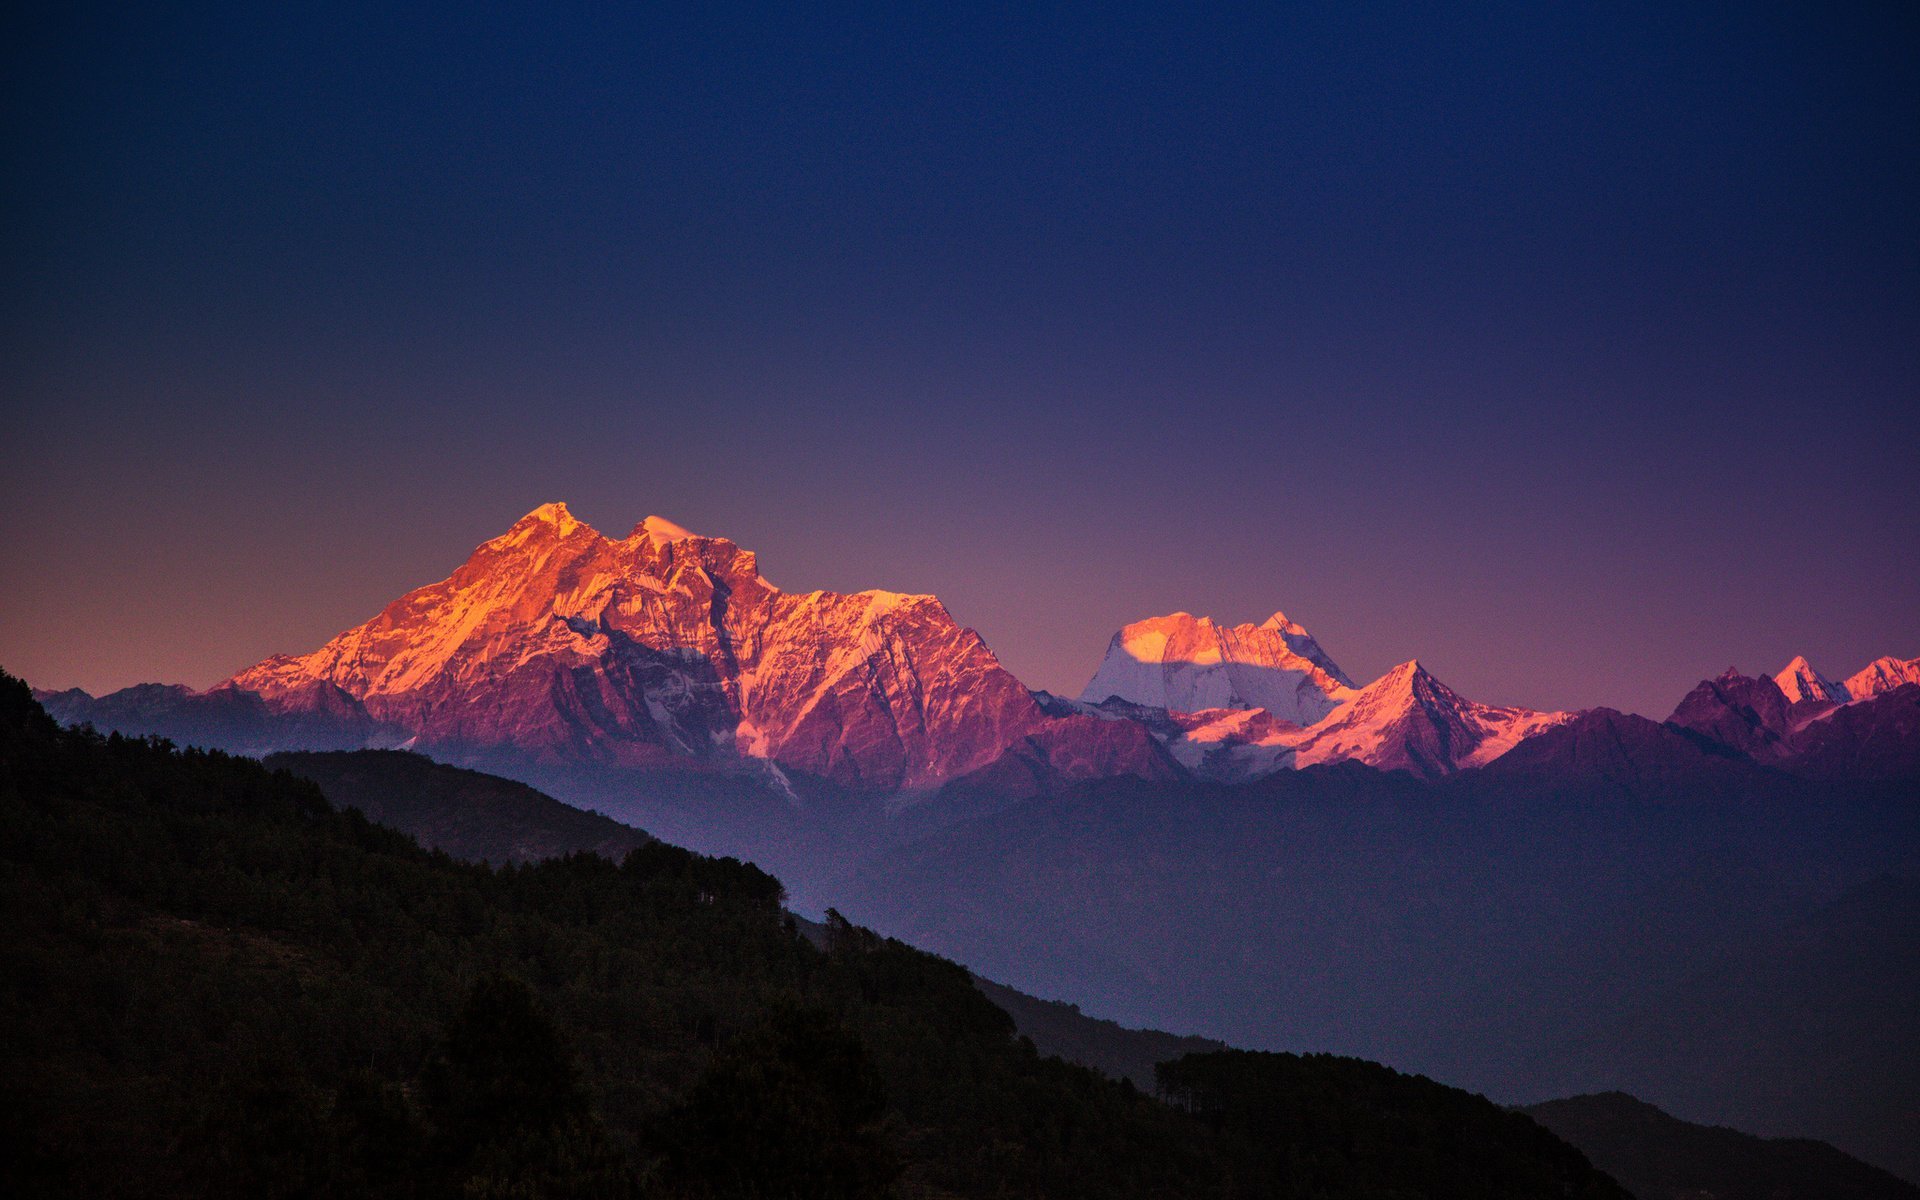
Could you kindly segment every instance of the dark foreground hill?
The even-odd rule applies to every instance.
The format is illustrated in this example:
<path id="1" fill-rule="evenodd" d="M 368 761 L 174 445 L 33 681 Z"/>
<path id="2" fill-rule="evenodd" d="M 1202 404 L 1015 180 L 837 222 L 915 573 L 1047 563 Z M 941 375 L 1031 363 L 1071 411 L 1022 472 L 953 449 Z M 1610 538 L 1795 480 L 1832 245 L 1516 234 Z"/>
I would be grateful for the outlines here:
<path id="1" fill-rule="evenodd" d="M 1525 1110 L 1635 1190 L 1645 1200 L 1766 1198 L 1770 1200 L 1893 1200 L 1920 1195 L 1912 1185 L 1811 1139 L 1762 1139 L 1731 1129 L 1686 1123 L 1625 1094 L 1616 1092 L 1536 1105 Z M 522 861 L 534 845 L 555 854 L 608 849 L 608 825 L 636 845 L 646 839 L 636 831 L 579 811 L 518 784 L 408 754 L 356 752 L 275 756 L 268 762 L 315 780 L 337 805 L 359 807 L 387 824 L 473 860 Z M 1119 1025 L 1087 1016 L 1075 1005 L 1038 999 L 978 976 L 974 984 L 1014 1019 L 1016 1029 L 1040 1050 L 1151 1091 L 1156 1087 L 1156 1068 L 1186 1056 L 1227 1049 L 1217 1041 Z M 1782 992 L 1777 978 L 1765 987 L 1734 981 L 1711 1001 L 1722 1015 L 1738 1011 L 1741 994 Z M 1858 903 L 1840 914 L 1840 926 L 1857 935 L 1873 923 Z M 832 945 L 829 927 L 801 920 L 798 926 L 822 949 Z M 1610 1034 L 1605 1040 L 1615 1053 L 1632 1039 Z M 1814 974 L 1829 981 L 1837 976 L 1830 966 L 1819 966 Z M 1681 1056 L 1699 1061 L 1706 1052 L 1689 1046 Z M 1792 1069 L 1805 1075 L 1818 1066 L 1802 1062 Z M 1283 1071 L 1292 1059 L 1268 1060 Z M 1912 929 L 1911 919 L 1896 919 L 1899 928 Z M 1706 975 L 1724 978 L 1717 967 Z"/>
<path id="2" fill-rule="evenodd" d="M 373 821 L 406 834 L 427 847 L 466 861 L 525 864 L 576 853 L 594 853 L 616 860 L 652 839 L 603 815 L 576 809 L 519 782 L 438 762 L 410 751 L 279 752 L 262 760 L 271 769 L 284 770 L 316 784 L 335 808 L 359 810 Z M 1146 1029 L 1135 1029 L 1084 1015 L 1075 1004 L 1038 999 L 976 975 L 975 986 L 1013 1018 L 1018 1033 L 1032 1041 L 1043 1055 L 1056 1056 L 1151 1092 L 1157 1065 L 1188 1054 L 1228 1049 L 1222 1042 Z M 829 944 L 828 926 L 796 917 L 798 927 L 821 949 Z"/>
<path id="3" fill-rule="evenodd" d="M 1825 1143 L 1805 1139 L 1759 1138 L 1731 1129 L 1684 1122 L 1627 1094 L 1612 1092 L 1551 1101 L 1522 1109 L 1542 1124 L 1573 1143 L 1642 1200 L 1920 1200 L 1920 1188 L 1849 1156 Z"/>
<path id="4" fill-rule="evenodd" d="M 525 864 L 573 853 L 592 852 L 617 860 L 649 840 L 647 835 L 608 817 L 569 806 L 524 784 L 481 772 L 437 763 L 423 756 L 403 751 L 362 750 L 353 751 L 277 753 L 263 760 L 269 769 L 283 769 L 317 784 L 335 807 L 360 809 L 371 821 L 408 833 L 422 845 L 470 861 Z"/>
<path id="5" fill-rule="evenodd" d="M 0 1185 L 9 1195 L 1206 1196 L 1259 1194 L 1614 1197 L 1623 1194 L 1563 1141 L 1475 1096 L 1350 1060 L 1301 1059 L 1288 1067 L 1303 1096 L 1332 1096 L 1323 1121 L 1272 1145 L 1255 1135 L 1263 1108 L 1213 1098 L 1189 1112 L 1036 1052 L 958 966 L 837 921 L 820 950 L 784 914 L 779 882 L 751 867 L 649 842 L 616 863 L 592 854 L 503 869 L 458 862 L 331 806 L 312 784 L 242 759 L 57 728 L 16 681 L 0 677 L 0 899 L 9 915 L 0 942 L 0 1067 L 9 1083 L 0 1120 Z M 1392 1097 L 1352 1122 L 1357 1089 Z"/>

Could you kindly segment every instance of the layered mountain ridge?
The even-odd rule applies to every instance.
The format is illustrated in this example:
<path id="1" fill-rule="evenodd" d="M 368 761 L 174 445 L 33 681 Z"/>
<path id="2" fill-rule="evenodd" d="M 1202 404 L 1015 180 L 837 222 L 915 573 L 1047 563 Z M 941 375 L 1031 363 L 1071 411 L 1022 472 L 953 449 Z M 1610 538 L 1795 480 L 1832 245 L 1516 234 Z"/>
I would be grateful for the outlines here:
<path id="1" fill-rule="evenodd" d="M 1848 678 L 1841 685 L 1848 700 L 1858 700 L 1889 691 L 1908 684 L 1920 683 L 1920 657 L 1904 660 L 1891 656 L 1883 656 Z"/>
<path id="2" fill-rule="evenodd" d="M 1097 674 L 1080 696 L 1081 711 L 1146 722 L 1178 762 L 1200 778 L 1237 783 L 1289 768 L 1349 760 L 1432 778 L 1488 763 L 1532 734 L 1566 720 L 1569 714 L 1484 705 L 1459 696 L 1416 661 L 1404 662 L 1364 687 L 1356 686 L 1304 627 L 1278 611 L 1263 624 L 1229 626 L 1181 612 L 1129 624 L 1114 635 Z"/>
<path id="3" fill-rule="evenodd" d="M 1779 676 L 1746 676 L 1733 667 L 1687 693 L 1665 724 L 1721 750 L 1731 750 L 1747 761 L 1826 778 L 1890 779 L 1920 774 L 1920 683 L 1904 682 L 1908 674 L 1920 675 L 1920 659 L 1905 661 L 1889 657 L 1878 660 L 1840 687 L 1853 698 L 1837 702 L 1803 690 L 1802 657 L 1781 673 L 1795 687 L 1792 695 L 1782 687 Z"/>
<path id="4" fill-rule="evenodd" d="M 742 779 L 798 802 L 813 791 L 886 797 L 893 806 L 956 784 L 1026 797 L 1078 781 L 1122 777 L 1243 783 L 1291 768 L 1350 761 L 1431 779 L 1482 766 L 1579 715 L 1482 704 L 1459 695 L 1413 660 L 1360 687 L 1301 624 L 1279 611 L 1260 624 L 1229 625 L 1181 611 L 1123 626 L 1078 700 L 1029 691 L 936 597 L 883 591 L 786 593 L 765 579 L 755 553 L 651 515 L 619 539 L 600 534 L 561 503 L 545 503 L 478 548 L 447 579 L 413 590 L 309 654 L 273 656 L 208 691 L 144 684 L 96 699 L 81 692 L 39 693 L 60 719 L 254 753 L 403 746 L 474 766 L 526 765 L 529 774 L 586 769 Z M 1838 683 L 1798 657 L 1772 678 L 1726 674 L 1687 697 L 1668 722 L 1760 763 L 1783 764 L 1817 741 L 1827 762 L 1859 760 L 1829 729 L 1855 729 L 1858 719 L 1806 733 L 1839 710 L 1920 680 L 1920 661 L 1885 657 Z"/>
<path id="5" fill-rule="evenodd" d="M 1028 989 L 1087 1000 L 1135 1022 L 1169 1012 L 1185 1030 L 1235 1037 L 1231 1013 L 1262 1013 L 1261 1036 L 1461 1071 L 1517 1097 L 1625 1085 L 1673 1105 L 1694 1085 L 1648 1068 L 1637 1080 L 1607 1074 L 1619 1027 L 1649 1047 L 1672 1040 L 1588 972 L 1643 979 L 1636 1003 L 1688 992 L 1703 948 L 1738 952 L 1726 929 L 1765 947 L 1806 888 L 1912 874 L 1912 791 L 1920 776 L 1920 664 L 1886 657 L 1839 681 L 1797 657 L 1775 676 L 1728 672 L 1693 689 L 1665 722 L 1601 709 L 1552 714 L 1470 701 L 1413 659 L 1360 686 L 1290 617 L 1239 627 L 1181 613 L 1127 625 L 1079 699 L 1029 691 L 933 596 L 781 592 L 749 551 L 653 516 L 615 539 L 546 504 L 479 548 L 448 579 L 414 590 L 309 654 L 273 657 L 206 691 L 149 684 L 108 695 L 39 693 L 59 720 L 244 751 L 413 747 L 441 760 L 503 775 L 679 842 L 779 870 L 807 912 L 831 903 L 897 935 L 947 950 Z M 1713 990 L 1685 1029 L 1702 1059 L 1723 1050 L 1716 1095 L 1774 1097 L 1751 1114 L 1778 1113 L 1892 1163 L 1910 1139 L 1809 1124 L 1808 1113 L 1881 1110 L 1872 1096 L 1766 1087 L 1813 1076 L 1795 1060 L 1749 1087 L 1738 1055 L 1712 1040 L 1732 1008 Z M 1911 996 L 1907 980 L 1864 974 L 1861 1049 L 1836 1034 L 1815 1045 L 1850 1062 L 1895 1061 L 1877 998 Z M 1908 959 L 1882 951 L 1837 960 L 1842 967 L 1907 969 Z M 1800 995 L 1757 972 L 1733 999 Z M 1899 908 L 1879 925 L 1896 951 L 1910 926 Z M 1810 1025 L 1788 1021 L 1767 1046 L 1798 1047 Z M 503 819 L 525 812 L 524 793 L 493 798 Z M 1840 978 L 1823 959 L 1782 977 Z M 1560 1044 L 1557 1023 L 1577 1017 L 1579 1041 Z"/>
<path id="6" fill-rule="evenodd" d="M 1836 681 L 1816 670 L 1805 656 L 1797 656 L 1771 678 L 1790 705 L 1843 704 L 1872 697 L 1908 684 L 1920 683 L 1920 658 L 1904 660 L 1889 655 L 1879 658 L 1843 681 Z"/>

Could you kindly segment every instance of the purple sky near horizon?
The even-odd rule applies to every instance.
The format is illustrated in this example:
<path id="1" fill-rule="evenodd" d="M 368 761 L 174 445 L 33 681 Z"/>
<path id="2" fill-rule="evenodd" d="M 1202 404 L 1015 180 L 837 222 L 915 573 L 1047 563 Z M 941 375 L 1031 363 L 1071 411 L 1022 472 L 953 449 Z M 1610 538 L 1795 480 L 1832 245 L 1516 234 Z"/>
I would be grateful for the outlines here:
<path id="1" fill-rule="evenodd" d="M 1665 714 L 1694 681 L 1732 665 L 1773 672 L 1798 652 L 1835 677 L 1920 646 L 1920 10 L 1907 6 L 1646 6 L 1270 7 L 1253 16 L 1112 9 L 961 16 L 898 10 L 604 12 L 506 7 L 483 16 L 386 7 L 24 10 L 8 18 L 1 441 L 0 665 L 41 686 L 208 685 L 271 653 L 308 651 L 410 588 L 442 578 L 476 545 L 548 499 L 615 537 L 652 512 L 751 548 L 779 587 L 935 592 L 1029 685 L 1077 693 L 1121 623 L 1179 609 L 1242 623 L 1284 608 L 1358 680 L 1412 657 L 1475 700 Z"/>

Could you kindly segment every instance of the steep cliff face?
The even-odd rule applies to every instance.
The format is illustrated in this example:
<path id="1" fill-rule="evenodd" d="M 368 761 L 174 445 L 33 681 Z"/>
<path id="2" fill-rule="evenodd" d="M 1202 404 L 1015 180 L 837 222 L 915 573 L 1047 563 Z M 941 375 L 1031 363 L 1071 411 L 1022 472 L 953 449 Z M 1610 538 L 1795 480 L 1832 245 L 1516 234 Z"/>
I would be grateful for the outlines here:
<path id="1" fill-rule="evenodd" d="M 609 539 L 550 503 L 483 545 L 451 577 L 400 597 L 375 617 L 307 655 L 275 657 L 239 674 L 230 683 L 273 703 L 327 684 L 428 749 L 512 748 L 540 760 L 648 767 L 688 760 L 757 761 L 859 790 L 890 791 L 927 786 L 977 769 L 1050 723 L 1031 695 L 935 597 L 880 592 L 786 594 L 760 576 L 755 556 L 727 539 L 695 535 L 658 517 L 648 518 L 623 539 Z"/>

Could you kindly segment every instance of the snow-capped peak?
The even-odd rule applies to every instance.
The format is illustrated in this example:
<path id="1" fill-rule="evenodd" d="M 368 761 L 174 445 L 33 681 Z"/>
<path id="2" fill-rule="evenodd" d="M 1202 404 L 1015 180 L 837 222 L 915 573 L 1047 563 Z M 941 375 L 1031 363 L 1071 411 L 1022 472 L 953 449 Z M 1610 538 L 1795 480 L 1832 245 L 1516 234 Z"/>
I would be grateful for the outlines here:
<path id="1" fill-rule="evenodd" d="M 695 538 L 699 536 L 674 522 L 658 515 L 648 515 L 636 529 L 634 533 L 646 535 L 657 547 L 679 541 Z"/>
<path id="2" fill-rule="evenodd" d="M 1418 660 L 1407 660 L 1357 692 L 1317 726 L 1303 732 L 1295 745 L 1295 766 L 1352 759 L 1387 769 L 1404 769 L 1429 777 L 1489 763 L 1529 736 L 1568 720 L 1572 714 L 1478 704 L 1459 695 L 1427 671 Z"/>
<path id="3" fill-rule="evenodd" d="M 1129 624 L 1113 636 L 1101 666 L 1082 694 L 1083 701 L 1098 703 L 1114 697 L 1146 707 L 1188 714 L 1210 709 L 1266 709 L 1277 718 L 1300 725 L 1312 724 L 1334 709 L 1352 690 L 1352 684 L 1305 630 L 1278 612 L 1262 625 L 1225 626 L 1183 611 Z"/>
<path id="4" fill-rule="evenodd" d="M 1424 667 L 1417 658 L 1408 660 L 1392 668 L 1371 684 L 1365 690 L 1398 693 L 1406 691 L 1424 682 L 1444 688 Z"/>
<path id="5" fill-rule="evenodd" d="M 557 501 L 541 504 L 516 522 L 512 529 L 518 530 L 538 526 L 552 526 L 563 535 L 581 526 L 581 522 L 573 516 L 565 503 Z"/>
<path id="6" fill-rule="evenodd" d="M 230 681 L 274 704 L 319 682 L 337 689 L 378 721 L 452 753 L 508 751 L 545 762 L 579 761 L 649 769 L 687 759 L 736 766 L 754 759 L 865 791 L 920 789 L 980 769 L 1050 723 L 1029 691 L 999 664 L 976 633 L 959 626 L 936 598 L 887 592 L 786 594 L 758 574 L 755 556 L 723 538 L 701 536 L 654 515 L 619 542 L 605 538 L 556 503 L 543 505 L 479 549 L 449 577 L 404 594 L 372 618 L 306 655 L 269 658 Z"/>
<path id="7" fill-rule="evenodd" d="M 1292 620 L 1282 611 L 1276 611 L 1259 627 L 1261 628 L 1302 637 L 1309 636 L 1304 628 Z"/>
<path id="8" fill-rule="evenodd" d="M 1850 698 L 1847 688 L 1816 671 L 1804 656 L 1797 656 L 1772 678 L 1791 704 L 1809 700 L 1837 704 L 1847 703 Z"/>
<path id="9" fill-rule="evenodd" d="M 539 555 L 551 544 L 571 540 L 583 534 L 590 538 L 598 538 L 598 534 L 574 516 L 564 502 L 548 502 L 540 505 L 524 515 L 503 533 L 484 544 L 482 548 L 498 552 Z"/>
<path id="10" fill-rule="evenodd" d="M 1851 699 L 1861 699 L 1911 683 L 1920 683 L 1920 657 L 1908 660 L 1901 660 L 1892 656 L 1885 656 L 1874 661 L 1846 680 L 1842 686 Z"/>

